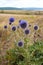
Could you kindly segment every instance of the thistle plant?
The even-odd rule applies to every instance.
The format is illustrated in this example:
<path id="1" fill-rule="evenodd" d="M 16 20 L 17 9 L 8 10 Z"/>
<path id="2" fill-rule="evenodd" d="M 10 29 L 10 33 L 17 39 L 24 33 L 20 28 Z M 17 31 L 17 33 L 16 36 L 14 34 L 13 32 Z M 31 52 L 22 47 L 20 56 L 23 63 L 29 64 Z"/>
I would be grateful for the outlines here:
<path id="1" fill-rule="evenodd" d="M 30 44 L 30 29 L 28 27 L 27 21 L 23 20 L 19 20 L 19 28 L 18 28 L 14 25 L 13 27 L 12 24 L 13 23 L 15 22 L 14 18 L 10 18 L 9 21 L 10 23 L 8 24 L 11 24 L 11 28 L 10 28 L 12 32 L 8 39 L 7 38 L 7 42 L 9 39 L 9 43 L 11 41 L 14 46 L 12 49 L 7 50 L 5 56 L 4 55 L 5 63 L 4 65 L 6 64 L 7 65 L 42 65 L 43 63 L 43 41 L 37 41 L 33 43 L 32 41 L 32 45 L 28 45 Z M 38 26 L 34 26 L 34 30 L 37 31 L 38 30 Z M 5 29 L 8 27 L 4 26 Z"/>

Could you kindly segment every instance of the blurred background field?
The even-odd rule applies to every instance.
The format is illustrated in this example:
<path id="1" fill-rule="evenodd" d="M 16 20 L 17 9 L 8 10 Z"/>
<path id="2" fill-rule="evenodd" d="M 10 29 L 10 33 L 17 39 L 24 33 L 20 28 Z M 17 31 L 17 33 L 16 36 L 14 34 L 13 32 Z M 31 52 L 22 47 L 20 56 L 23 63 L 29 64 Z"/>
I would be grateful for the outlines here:
<path id="1" fill-rule="evenodd" d="M 24 15 L 22 14 L 26 15 L 30 15 L 32 14 L 35 15 L 33 14 L 38 15 L 43 15 L 43 10 L 39 11 L 41 10 L 0 10 L 0 13 L 12 14 L 19 14 Z"/>

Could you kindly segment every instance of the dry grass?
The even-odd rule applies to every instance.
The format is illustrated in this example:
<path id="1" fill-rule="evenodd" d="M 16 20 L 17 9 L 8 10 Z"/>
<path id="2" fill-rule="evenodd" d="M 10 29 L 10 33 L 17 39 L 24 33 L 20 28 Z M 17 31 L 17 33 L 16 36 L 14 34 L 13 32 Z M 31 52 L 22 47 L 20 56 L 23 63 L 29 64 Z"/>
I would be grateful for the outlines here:
<path id="1" fill-rule="evenodd" d="M 30 40 L 28 45 L 35 41 L 34 40 L 36 41 L 38 39 L 38 40 L 43 40 L 43 15 L 35 15 L 35 14 L 34 15 L 28 15 L 28 14 L 32 13 L 33 14 L 35 11 L 32 11 L 30 12 L 30 11 L 17 11 L 15 10 L 15 11 L 12 11 L 10 10 L 10 11 L 6 11 L 5 9 L 4 11 L 0 11 L 0 12 L 4 12 L 4 14 L 3 13 L 0 13 L 0 35 L 2 36 L 0 37 L 0 49 L 1 51 L 0 54 L 4 55 L 6 51 L 7 50 L 14 47 L 14 43 L 16 39 L 16 41 L 19 41 L 20 39 L 23 39 L 25 35 L 23 32 L 21 32 L 23 30 L 20 28 L 20 29 L 17 29 L 17 31 L 16 32 L 12 32 L 11 28 L 13 25 L 16 25 L 17 26 L 19 25 L 19 20 L 23 19 L 22 20 L 26 20 L 28 24 L 28 25 L 31 24 L 31 27 L 28 26 L 29 29 L 30 29 L 30 34 L 28 36 L 26 36 Z M 9 19 L 10 17 L 14 17 L 15 18 L 15 22 L 11 26 L 9 25 Z M 36 31 L 36 35 L 35 34 L 36 38 L 34 38 L 34 33 L 35 33 L 34 28 L 33 28 L 36 23 L 39 26 L 39 30 Z M 3 28 L 4 27 L 4 25 L 7 25 L 8 26 L 8 29 L 6 30 Z M 37 35 L 40 34 L 40 37 L 38 37 Z M 9 13 L 11 13 L 10 15 Z M 43 12 L 40 12 L 43 13 Z M 6 13 L 8 13 L 6 14 Z M 12 13 L 14 13 L 12 14 Z M 39 12 L 38 12 L 39 13 Z M 27 15 L 26 15 L 27 14 Z M 13 35 L 14 34 L 14 35 Z"/>

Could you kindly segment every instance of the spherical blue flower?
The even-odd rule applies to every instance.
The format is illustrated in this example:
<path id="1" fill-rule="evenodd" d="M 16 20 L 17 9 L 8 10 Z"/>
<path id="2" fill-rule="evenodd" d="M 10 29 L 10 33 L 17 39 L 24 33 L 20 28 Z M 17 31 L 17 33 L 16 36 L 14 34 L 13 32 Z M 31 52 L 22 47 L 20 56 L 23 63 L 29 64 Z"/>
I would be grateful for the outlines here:
<path id="1" fill-rule="evenodd" d="M 21 41 L 19 41 L 18 44 L 19 47 L 22 47 L 23 46 L 23 42 Z"/>
<path id="2" fill-rule="evenodd" d="M 38 26 L 36 24 L 34 27 L 34 30 L 37 30 L 38 28 Z"/>
<path id="3" fill-rule="evenodd" d="M 22 20 L 19 20 L 19 24 L 21 21 Z"/>
<path id="4" fill-rule="evenodd" d="M 28 30 L 27 28 L 25 31 L 25 34 L 29 34 L 30 32 L 29 28 Z"/>
<path id="5" fill-rule="evenodd" d="M 4 28 L 7 29 L 7 25 L 5 25 Z"/>
<path id="6" fill-rule="evenodd" d="M 21 20 L 20 24 L 21 28 L 25 29 L 27 26 L 27 22 L 25 20 Z"/>
<path id="7" fill-rule="evenodd" d="M 16 26 L 13 26 L 12 29 L 14 32 L 16 30 Z"/>
<path id="8" fill-rule="evenodd" d="M 9 20 L 11 23 L 14 22 L 14 18 L 12 16 Z"/>

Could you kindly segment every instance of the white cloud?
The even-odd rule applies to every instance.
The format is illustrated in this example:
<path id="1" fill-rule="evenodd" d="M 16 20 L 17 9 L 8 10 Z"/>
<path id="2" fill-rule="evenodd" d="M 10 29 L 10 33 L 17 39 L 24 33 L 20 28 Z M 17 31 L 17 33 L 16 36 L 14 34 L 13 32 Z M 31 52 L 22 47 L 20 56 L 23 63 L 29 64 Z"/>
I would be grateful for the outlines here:
<path id="1" fill-rule="evenodd" d="M 0 7 L 20 7 L 18 8 L 25 7 L 43 7 L 43 0 L 0 0 Z"/>

